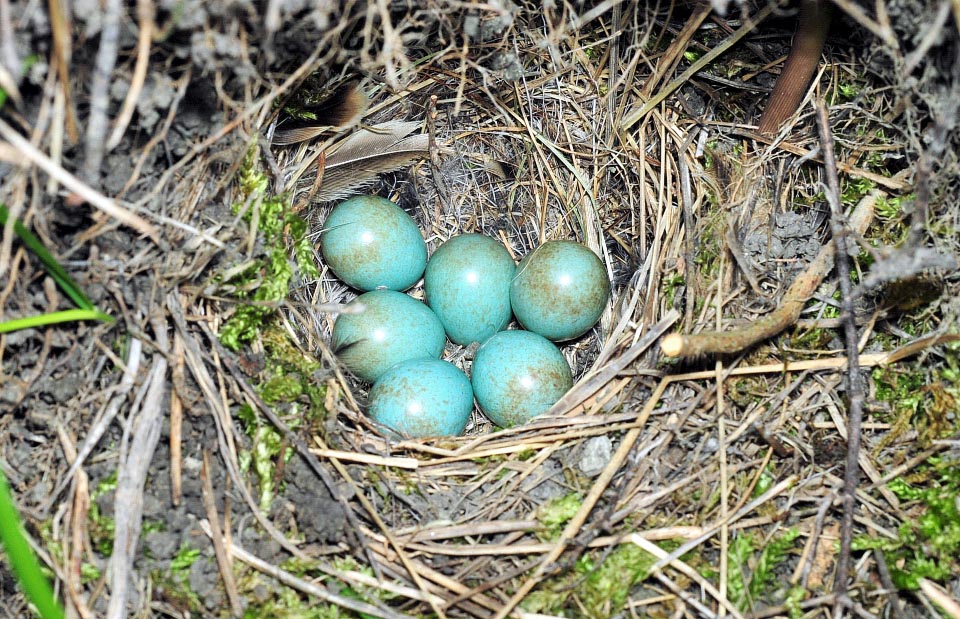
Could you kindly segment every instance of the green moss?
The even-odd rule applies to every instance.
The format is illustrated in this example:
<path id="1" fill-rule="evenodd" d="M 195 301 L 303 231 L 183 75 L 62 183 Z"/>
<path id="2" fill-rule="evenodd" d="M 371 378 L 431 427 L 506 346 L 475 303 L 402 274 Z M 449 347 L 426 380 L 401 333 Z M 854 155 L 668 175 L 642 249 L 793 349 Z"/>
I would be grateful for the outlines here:
<path id="1" fill-rule="evenodd" d="M 655 557 L 633 544 L 626 543 L 608 553 L 598 550 L 584 554 L 577 562 L 572 570 L 561 575 L 547 580 L 521 602 L 522 608 L 529 612 L 561 617 L 585 617 L 591 619 L 608 619 L 614 616 L 621 616 L 632 589 L 649 577 L 650 570 L 656 562 Z M 680 545 L 671 540 L 656 544 L 665 551 L 670 552 Z"/>
<path id="2" fill-rule="evenodd" d="M 572 493 L 554 499 L 543 505 L 538 509 L 536 518 L 542 527 L 537 536 L 543 541 L 551 541 L 557 539 L 566 525 L 575 515 L 582 505 L 582 496 L 576 493 Z"/>
<path id="3" fill-rule="evenodd" d="M 241 194 L 233 210 L 251 225 L 255 225 L 265 251 L 230 277 L 239 298 L 244 301 L 221 328 L 220 341 L 231 350 L 238 350 L 244 342 L 259 338 L 265 352 L 265 366 L 255 385 L 258 394 L 291 429 L 298 429 L 305 423 L 317 425 L 312 430 L 322 431 L 326 390 L 318 376 L 320 364 L 297 348 L 274 319 L 277 306 L 287 298 L 296 268 L 306 278 L 319 277 L 305 221 L 293 213 L 288 196 L 268 195 L 268 180 L 260 169 L 258 148 L 255 144 L 249 151 L 236 179 Z M 285 448 L 279 431 L 261 421 L 250 407 L 241 407 L 238 414 L 252 443 L 251 449 L 240 454 L 240 461 L 245 470 L 253 470 L 259 479 L 261 508 L 268 510 L 276 491 L 276 458 L 290 458 L 293 450 Z"/>
<path id="4" fill-rule="evenodd" d="M 281 435 L 276 429 L 269 425 L 263 424 L 248 405 L 242 405 L 238 412 L 238 416 L 252 442 L 251 449 L 243 450 L 239 455 L 239 463 L 243 471 L 252 471 L 256 474 L 259 484 L 260 493 L 259 502 L 262 510 L 268 513 L 277 490 L 276 485 L 276 458 L 282 456 L 286 460 L 292 456 L 293 451 L 290 447 L 285 445 Z"/>
<path id="5" fill-rule="evenodd" d="M 256 223 L 265 248 L 265 253 L 224 283 L 232 283 L 238 291 L 239 298 L 244 301 L 221 328 L 220 339 L 224 346 L 234 351 L 239 350 L 242 343 L 252 341 L 273 315 L 277 304 L 286 299 L 296 266 L 305 278 L 315 278 L 320 275 L 313 259 L 313 248 L 308 236 L 306 223 L 292 211 L 289 195 L 274 196 L 267 193 L 268 179 L 260 170 L 258 146 L 252 146 L 238 175 L 238 184 L 241 189 L 241 199 L 234 204 L 234 212 L 240 214 L 247 223 Z"/>
<path id="6" fill-rule="evenodd" d="M 326 417 L 325 401 L 326 387 L 317 376 L 320 364 L 293 345 L 280 327 L 270 324 L 261 335 L 265 353 L 265 366 L 259 383 L 255 385 L 256 392 L 292 430 L 300 430 L 307 426 L 309 432 L 323 434 L 323 421 Z M 268 510 L 277 491 L 276 464 L 278 458 L 289 459 L 293 454 L 293 448 L 284 445 L 283 436 L 277 429 L 261 420 L 251 407 L 244 405 L 238 409 L 237 416 L 252 443 L 251 448 L 240 453 L 240 463 L 243 470 L 254 470 L 259 482 L 261 508 Z"/>
<path id="7" fill-rule="evenodd" d="M 186 578 L 189 571 L 200 555 L 199 549 L 193 548 L 187 545 L 183 545 L 171 561 L 170 570 L 174 575 Z"/>
<path id="8" fill-rule="evenodd" d="M 791 528 L 768 540 L 761 540 L 750 534 L 740 534 L 732 539 L 728 549 L 728 597 L 741 611 L 748 611 L 755 600 L 769 600 L 774 598 L 774 592 L 770 589 L 783 579 L 776 578 L 776 570 L 783 565 L 799 534 L 797 528 Z"/>
<path id="9" fill-rule="evenodd" d="M 889 415 L 880 415 L 879 419 L 890 422 L 892 428 L 877 444 L 874 451 L 878 453 L 885 447 L 891 444 L 909 430 L 916 430 L 920 447 L 927 447 L 935 440 L 949 438 L 960 432 L 960 419 L 956 414 L 960 400 L 960 381 L 956 380 L 960 375 L 957 371 L 957 354 L 947 347 L 944 352 L 946 367 L 930 371 L 919 365 L 903 367 L 878 367 L 871 372 L 877 400 L 887 402 L 891 411 Z"/>
<path id="10" fill-rule="evenodd" d="M 908 590 L 918 590 L 920 578 L 925 578 L 944 583 L 960 571 L 960 511 L 957 506 L 960 495 L 960 462 L 933 457 L 921 469 L 918 482 L 910 483 L 904 478 L 894 479 L 888 487 L 902 500 L 914 503 L 911 516 L 900 525 L 896 539 L 878 538 L 865 535 L 854 539 L 853 546 L 854 550 L 881 549 L 887 554 L 886 561 L 890 567 L 891 578 L 897 587 Z"/>
<path id="11" fill-rule="evenodd" d="M 632 587 L 647 577 L 656 561 L 655 557 L 634 544 L 623 544 L 618 547 L 598 566 L 594 566 L 588 561 L 580 561 L 577 570 L 586 573 L 586 578 L 580 588 L 579 597 L 588 617 L 604 618 L 611 617 L 622 610 Z"/>

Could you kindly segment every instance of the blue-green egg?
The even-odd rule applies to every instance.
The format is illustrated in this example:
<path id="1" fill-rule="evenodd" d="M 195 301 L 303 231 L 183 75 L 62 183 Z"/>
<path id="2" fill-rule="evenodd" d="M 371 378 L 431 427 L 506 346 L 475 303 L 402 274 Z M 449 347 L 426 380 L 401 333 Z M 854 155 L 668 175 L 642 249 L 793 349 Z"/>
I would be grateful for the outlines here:
<path id="1" fill-rule="evenodd" d="M 453 237 L 439 246 L 430 258 L 424 276 L 424 289 L 426 300 L 443 324 L 450 340 L 458 344 L 467 345 L 473 342 L 482 342 L 505 327 L 511 319 L 510 284 L 515 272 L 515 263 L 503 245 L 493 238 L 479 234 L 465 234 Z"/>
<path id="2" fill-rule="evenodd" d="M 337 277 L 350 286 L 365 291 L 381 288 L 402 291 L 416 283 L 424 272 L 427 256 L 426 246 L 416 222 L 392 201 L 374 195 L 352 197 L 334 207 L 324 222 L 320 242 L 324 260 Z"/>
<path id="3" fill-rule="evenodd" d="M 521 424 L 548 411 L 572 386 L 572 374 L 568 363 L 557 347 L 544 337 L 530 331 L 510 330 L 497 333 L 480 346 L 475 355 L 471 373 L 471 379 L 475 396 L 482 411 L 498 426 L 509 427 Z"/>
<path id="4" fill-rule="evenodd" d="M 439 358 L 445 345 L 445 336 L 443 327 L 436 315 L 423 303 L 403 293 L 390 290 L 375 290 L 361 295 L 348 304 L 344 312 L 339 315 L 334 325 L 332 341 L 334 352 L 349 370 L 365 381 L 374 382 L 389 368 L 403 361 L 424 358 Z"/>
<path id="5" fill-rule="evenodd" d="M 599 319 L 610 297 L 610 285 L 603 263 L 588 247 L 572 241 L 548 241 L 535 249 L 522 259 L 517 268 L 510 292 L 513 313 L 524 328 L 542 335 L 553 342 L 575 338 L 588 331 Z"/>
<path id="6" fill-rule="evenodd" d="M 464 430 L 473 408 L 473 393 L 469 379 L 455 366 L 445 361 L 433 359 L 422 359 L 403 362 L 393 367 L 383 374 L 374 385 L 370 393 L 369 416 L 375 421 L 402 435 L 417 438 L 436 436 L 457 436 Z"/>

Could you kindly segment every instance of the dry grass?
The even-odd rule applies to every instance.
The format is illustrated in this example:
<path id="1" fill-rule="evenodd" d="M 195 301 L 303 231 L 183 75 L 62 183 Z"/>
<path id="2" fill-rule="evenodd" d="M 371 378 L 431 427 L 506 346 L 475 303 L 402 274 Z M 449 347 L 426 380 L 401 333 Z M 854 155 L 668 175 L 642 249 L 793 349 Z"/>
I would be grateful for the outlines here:
<path id="1" fill-rule="evenodd" d="M 904 214 L 883 212 L 860 241 L 872 255 L 854 263 L 863 268 L 930 246 L 949 259 L 960 240 L 955 122 L 958 81 L 934 54 L 955 54 L 960 12 L 928 16 L 947 43 L 899 40 L 888 19 L 838 1 L 844 23 L 864 26 L 862 48 L 833 43 L 801 112 L 771 140 L 751 131 L 785 38 L 782 29 L 756 34 L 749 21 L 720 18 L 706 9 L 609 3 L 541 9 L 435 0 L 426 4 L 353 3 L 295 18 L 269 3 L 265 32 L 280 47 L 310 22 L 323 34 L 313 52 L 293 66 L 274 60 L 241 88 L 226 63 L 211 73 L 223 122 L 203 139 L 179 142 L 178 158 L 165 165 L 159 152 L 183 115 L 190 68 L 182 73 L 155 136 L 127 144 L 132 165 L 124 183 L 65 177 L 66 127 L 78 95 L 52 73 L 29 120 L 14 110 L 0 129 L 0 159 L 19 164 L 2 181 L 0 197 L 94 287 L 137 345 L 118 352 L 119 331 L 91 324 L 16 339 L 0 334 L 6 402 L 26 416 L 37 383 L 63 367 L 82 368 L 83 384 L 44 414 L 38 452 L 56 492 L 50 500 L 21 499 L 37 522 L 53 522 L 48 560 L 78 616 L 95 616 L 103 581 L 82 582 L 80 564 L 106 564 L 89 545 L 85 463 L 116 451 L 96 441 L 116 418 L 134 437 L 145 406 L 169 419 L 171 499 L 179 502 L 183 455 L 212 455 L 225 486 L 205 485 L 203 530 L 228 533 L 215 547 L 220 571 L 245 578 L 239 562 L 334 606 L 383 617 L 626 616 L 824 616 L 833 610 L 847 424 L 835 282 L 828 277 L 803 304 L 798 326 L 732 354 L 671 362 L 656 344 L 665 333 L 739 330 L 771 313 L 809 258 L 772 251 L 780 214 L 824 211 L 822 159 L 810 102 L 828 100 L 846 207 L 874 188 L 890 202 L 918 192 L 922 233 L 894 252 L 911 224 Z M 594 333 L 563 347 L 578 383 L 546 416 L 522 427 L 498 431 L 477 413 L 463 438 L 393 442 L 383 439 L 364 415 L 365 387 L 344 373 L 328 346 L 336 309 L 355 295 L 319 263 L 320 277 L 297 279 L 273 326 L 303 358 L 320 361 L 312 380 L 325 389 L 324 419 L 304 425 L 299 408 L 264 403 L 262 361 L 273 343 L 256 338 L 238 356 L 222 348 L 216 335 L 237 308 L 238 274 L 265 251 L 256 231 L 226 207 L 237 203 L 259 214 L 264 200 L 241 183 L 252 147 L 272 193 L 301 205 L 323 182 L 314 182 L 325 152 L 350 130 L 295 147 L 270 149 L 266 139 L 277 107 L 309 76 L 325 83 L 359 75 L 371 101 L 363 124 L 416 119 L 431 136 L 431 156 L 401 173 L 382 176 L 374 189 L 397 200 L 419 222 L 431 249 L 457 233 L 482 232 L 500 239 L 517 259 L 547 239 L 578 239 L 602 257 L 614 286 L 614 299 Z M 857 300 L 861 366 L 923 376 L 920 398 L 960 398 L 942 370 L 955 363 L 956 277 L 948 272 L 917 268 L 938 293 L 909 310 L 888 292 Z M 887 485 L 921 469 L 934 456 L 957 459 L 956 408 L 928 433 L 895 415 L 869 375 L 855 534 L 890 539 L 920 512 Z M 348 524 L 339 543 L 321 549 L 298 542 L 286 519 L 264 511 L 244 455 L 252 448 L 238 419 L 243 404 L 304 457 L 346 514 Z M 7 230 L 0 251 L 0 305 L 6 317 L 31 311 L 40 276 Z M 886 612 L 890 577 L 881 552 L 855 554 L 848 612 L 867 617 Z M 226 495 L 290 556 L 309 562 L 323 583 L 244 549 Z M 106 213 L 88 220 L 70 247 L 58 242 L 57 183 Z M 788 534 L 796 538 L 770 570 L 770 583 L 750 593 L 750 576 L 763 572 L 763 550 Z M 210 445 L 180 445 L 180 426 L 211 418 Z M 786 235 L 828 244 L 823 215 Z M 176 604 L 142 595 L 130 603 L 145 614 L 177 613 Z M 891 613 L 907 617 L 930 604 L 924 592 L 909 592 Z M 302 211 L 316 232 L 332 205 L 320 203 Z M 35 475 L 10 471 L 22 497 L 39 483 Z M 231 608 L 240 609 L 243 583 L 225 578 Z M 450 345 L 446 355 L 468 370 L 472 351 Z M 69 256 L 90 244 L 103 253 L 76 264 Z M 120 477 L 141 455 L 120 450 Z M 601 462 L 586 471 L 585 452 L 600 448 Z M 697 71 L 688 68 L 715 51 L 719 59 Z M 0 422 L 2 435 L 24 431 L 9 419 Z M 32 127 L 32 151 L 14 140 Z M 108 585 L 114 596 L 127 585 L 122 574 Z M 960 586 L 955 562 L 946 586 Z M 920 158 L 934 162 L 917 177 Z M 926 182 L 929 205 L 915 187 Z M 66 474 L 79 444 L 80 462 Z M 907 67 L 923 77 L 905 81 Z"/>

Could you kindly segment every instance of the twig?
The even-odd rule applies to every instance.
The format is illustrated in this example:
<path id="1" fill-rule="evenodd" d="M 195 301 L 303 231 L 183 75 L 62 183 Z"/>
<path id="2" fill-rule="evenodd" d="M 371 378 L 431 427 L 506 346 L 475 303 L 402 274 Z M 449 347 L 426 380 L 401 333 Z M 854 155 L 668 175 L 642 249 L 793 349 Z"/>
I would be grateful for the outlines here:
<path id="1" fill-rule="evenodd" d="M 139 216 L 122 207 L 73 175 L 41 152 L 4 121 L 0 119 L 0 137 L 10 143 L 22 159 L 10 163 L 22 164 L 25 159 L 40 168 L 62 185 L 108 215 L 133 228 L 158 243 L 159 239 L 157 228 Z"/>
<path id="2" fill-rule="evenodd" d="M 128 616 L 127 597 L 136 549 L 142 526 L 143 492 L 147 474 L 154 451 L 159 441 L 164 409 L 162 402 L 166 384 L 167 360 L 163 353 L 168 350 L 166 326 L 161 318 L 152 321 L 157 344 L 162 353 L 155 354 L 149 375 L 147 391 L 139 412 L 135 412 L 129 445 L 123 440 L 118 467 L 118 477 L 115 498 L 115 534 L 110 566 L 112 575 L 110 583 L 111 594 L 106 614 L 107 619 L 122 619 Z"/>
<path id="3" fill-rule="evenodd" d="M 230 605 L 233 616 L 238 617 L 242 616 L 243 610 L 233 574 L 232 564 L 224 541 L 223 532 L 216 506 L 210 466 L 209 450 L 204 449 L 202 455 L 201 479 L 202 483 L 202 499 L 211 531 L 210 537 L 213 544 L 218 565 Z"/>
<path id="4" fill-rule="evenodd" d="M 183 384 L 184 370 L 184 354 L 182 338 L 175 333 L 173 340 L 173 347 L 171 359 L 173 364 L 172 373 L 172 386 L 170 396 L 169 435 L 171 499 L 174 506 L 179 506 L 182 498 L 182 437 L 183 403 L 177 387 Z"/>
<path id="5" fill-rule="evenodd" d="M 779 307 L 765 316 L 738 330 L 725 332 L 708 332 L 696 334 L 672 334 L 664 338 L 661 343 L 662 352 L 668 356 L 695 356 L 710 353 L 734 353 L 742 351 L 760 341 L 778 334 L 796 321 L 806 303 L 813 295 L 833 266 L 835 250 L 833 243 L 822 246 L 818 254 L 804 272 L 798 275 L 785 294 Z M 873 191 L 862 199 L 850 217 L 849 226 L 855 233 L 864 234 L 872 219 L 874 204 L 880 195 L 880 191 Z"/>
<path id="6" fill-rule="evenodd" d="M 831 212 L 831 233 L 836 250 L 836 264 L 841 296 L 841 318 L 844 323 L 845 346 L 848 362 L 845 376 L 848 401 L 847 458 L 842 494 L 843 514 L 841 529 L 841 547 L 838 559 L 834 592 L 837 596 L 834 608 L 834 617 L 840 618 L 849 601 L 847 592 L 853 520 L 856 506 L 855 494 L 859 476 L 859 455 L 863 399 L 863 394 L 859 371 L 858 333 L 853 306 L 853 293 L 850 281 L 850 268 L 840 195 L 833 140 L 829 125 L 828 111 L 825 102 L 821 100 L 817 102 L 817 119 L 827 181 L 826 196 Z"/>
<path id="7" fill-rule="evenodd" d="M 881 583 L 886 591 L 886 595 L 889 597 L 888 601 L 893 619 L 905 619 L 905 614 L 900 606 L 900 602 L 896 587 L 892 581 L 883 551 L 878 548 L 873 551 L 873 555 L 876 561 L 878 574 L 880 578 Z"/>
<path id="8" fill-rule="evenodd" d="M 68 138 L 72 144 L 79 140 L 79 134 L 74 106 L 72 99 L 72 88 L 70 78 L 70 68 L 72 44 L 71 25 L 65 6 L 67 0 L 50 0 L 48 4 L 51 35 L 53 45 L 52 56 L 58 79 L 58 86 L 63 100 L 64 122 Z"/>
<path id="9" fill-rule="evenodd" d="M 100 37 L 100 44 L 96 58 L 93 78 L 90 88 L 90 109 L 85 138 L 85 151 L 82 178 L 95 188 L 99 186 L 100 169 L 105 151 L 105 138 L 108 126 L 107 116 L 110 97 L 111 76 L 116 63 L 118 51 L 120 23 L 124 5 L 121 0 L 108 0 L 103 3 L 102 25 Z"/>
<path id="10" fill-rule="evenodd" d="M 921 589 L 932 601 L 943 609 L 945 613 L 953 619 L 960 619 L 960 604 L 940 587 L 928 579 L 922 578 L 919 583 Z"/>
<path id="11" fill-rule="evenodd" d="M 154 15 L 154 7 L 151 0 L 137 0 L 137 12 L 139 27 L 139 32 L 137 46 L 137 59 L 128 91 L 106 146 L 108 151 L 116 147 L 122 139 L 132 117 L 146 79 L 147 69 L 150 57 L 150 46 L 155 28 Z"/>

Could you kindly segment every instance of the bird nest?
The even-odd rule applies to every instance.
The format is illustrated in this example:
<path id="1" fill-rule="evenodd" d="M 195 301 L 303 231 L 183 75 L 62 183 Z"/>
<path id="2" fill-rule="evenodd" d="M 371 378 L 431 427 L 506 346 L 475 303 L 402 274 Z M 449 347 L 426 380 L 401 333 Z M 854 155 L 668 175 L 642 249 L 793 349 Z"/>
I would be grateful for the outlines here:
<path id="1" fill-rule="evenodd" d="M 201 26 L 158 9 L 153 26 L 175 34 L 157 53 L 178 69 L 118 67 L 140 93 L 139 118 L 167 110 L 101 157 L 108 172 L 66 181 L 40 159 L 2 130 L 4 142 L 87 203 L 122 210 L 84 223 L 75 243 L 97 243 L 75 267 L 97 296 L 127 327 L 79 326 L 59 348 L 38 334 L 0 341 L 4 372 L 41 368 L 20 390 L 4 396 L 18 412 L 45 396 L 49 412 L 7 420 L 9 476 L 25 510 L 51 541 L 48 561 L 79 616 L 120 616 L 128 609 L 168 615 L 436 616 L 440 617 L 793 616 L 837 605 L 864 614 L 951 601 L 942 587 L 960 586 L 956 542 L 930 551 L 936 569 L 924 574 L 908 548 L 925 542 L 909 523 L 936 510 L 918 494 L 933 487 L 956 496 L 957 423 L 956 280 L 956 94 L 956 25 L 930 7 L 911 8 L 930 19 L 895 21 L 840 2 L 834 22 L 856 33 L 856 47 L 832 38 L 802 107 L 775 135 L 754 130 L 793 29 L 791 11 L 736 3 L 721 14 L 708 7 L 620 3 L 520 5 L 510 3 L 350 3 L 300 12 L 271 1 L 261 23 L 243 10 L 204 9 Z M 600 255 L 612 284 L 612 300 L 593 331 L 560 347 L 574 371 L 574 387 L 544 415 L 510 430 L 495 427 L 477 410 L 462 437 L 411 440 L 386 436 L 365 415 L 368 386 L 348 375 L 330 346 L 333 321 L 356 293 L 337 280 L 314 249 L 325 218 L 338 199 L 360 190 L 389 197 L 416 219 L 431 250 L 457 234 L 479 232 L 500 240 L 517 260 L 546 240 L 575 239 Z M 26 203 L 7 180 L 3 200 L 41 218 L 42 235 L 65 257 L 56 235 L 75 218 L 57 201 Z M 74 367 L 85 384 L 62 396 L 36 386 Z M 35 280 L 21 272 L 0 299 L 13 315 L 30 307 L 15 300 Z M 30 436 L 41 434 L 46 475 L 28 473 Z M 474 349 L 448 344 L 443 357 L 469 372 Z M 836 258 L 852 269 L 852 292 L 831 273 Z M 29 195 L 45 196 L 37 179 L 17 168 Z M 837 257 L 830 230 L 849 247 Z M 68 119 L 62 94 L 50 104 Z M 857 406 L 865 423 L 847 424 Z"/>

